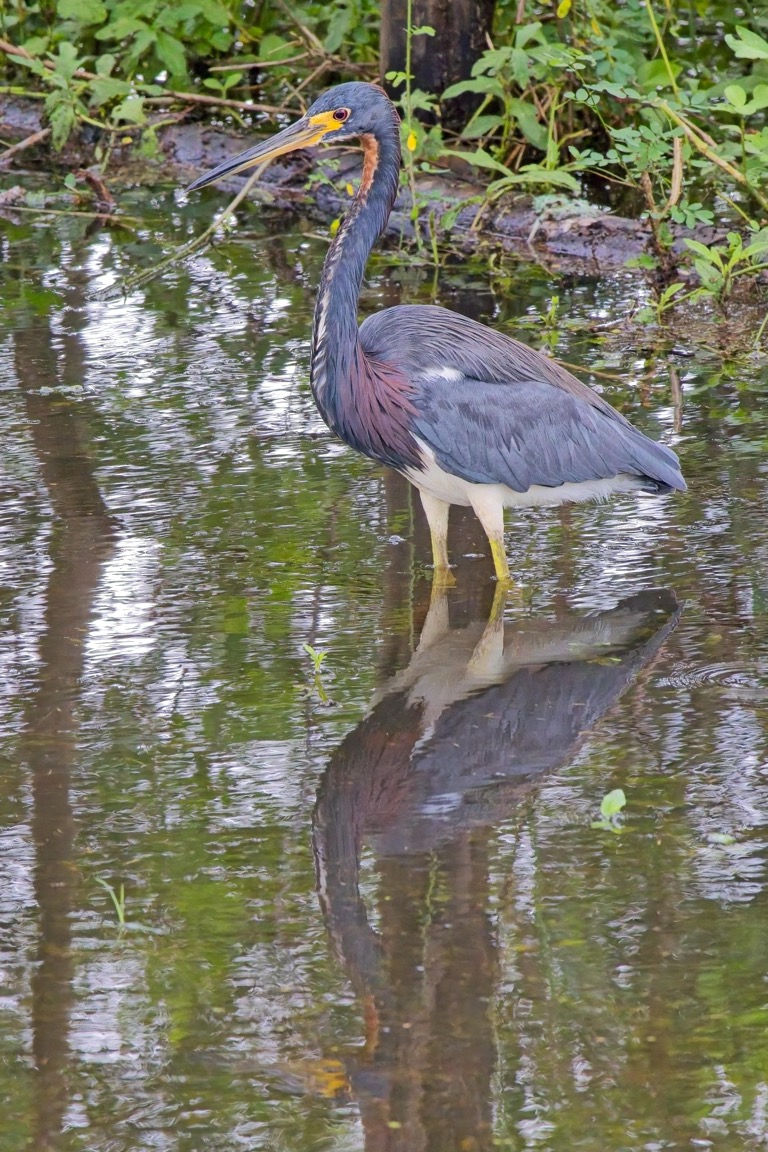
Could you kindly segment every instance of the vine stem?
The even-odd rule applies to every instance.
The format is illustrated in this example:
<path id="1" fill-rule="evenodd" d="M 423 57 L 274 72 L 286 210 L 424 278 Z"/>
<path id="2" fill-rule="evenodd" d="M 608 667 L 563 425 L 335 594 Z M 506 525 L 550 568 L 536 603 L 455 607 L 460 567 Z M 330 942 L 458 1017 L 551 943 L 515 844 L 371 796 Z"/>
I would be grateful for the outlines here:
<path id="1" fill-rule="evenodd" d="M 413 154 L 410 145 L 413 131 L 412 88 L 411 84 L 412 44 L 413 31 L 412 20 L 412 0 L 407 0 L 406 7 L 406 49 L 405 72 L 405 104 L 408 134 L 406 141 L 406 163 L 412 207 L 411 213 L 417 247 L 420 252 L 424 248 L 419 227 L 417 194 Z"/>
<path id="2" fill-rule="evenodd" d="M 45 128 L 33 133 L 19 142 L 7 148 L 0 157 L 0 167 L 2 166 L 15 155 L 20 152 L 41 142 L 49 137 L 51 133 L 51 128 Z"/>
<path id="3" fill-rule="evenodd" d="M 175 249 L 166 257 L 150 268 L 143 271 L 100 294 L 100 299 L 112 299 L 126 294 L 156 278 L 160 273 L 199 251 L 217 230 L 233 213 L 246 197 L 269 162 L 269 160 L 255 169 L 244 185 L 224 209 L 218 214 L 204 231 L 185 244 Z"/>
<path id="4" fill-rule="evenodd" d="M 676 97 L 680 95 L 671 65 L 652 6 L 651 0 L 645 0 L 645 5 L 658 47 L 666 68 L 671 87 Z"/>
<path id="5" fill-rule="evenodd" d="M 680 127 L 691 144 L 705 157 L 724 171 L 734 180 L 746 187 L 764 211 L 768 212 L 768 200 L 747 178 L 742 172 L 720 156 L 715 150 L 694 127 L 691 123 L 679 114 L 664 100 L 651 101 L 651 105 L 660 109 L 675 123 Z"/>

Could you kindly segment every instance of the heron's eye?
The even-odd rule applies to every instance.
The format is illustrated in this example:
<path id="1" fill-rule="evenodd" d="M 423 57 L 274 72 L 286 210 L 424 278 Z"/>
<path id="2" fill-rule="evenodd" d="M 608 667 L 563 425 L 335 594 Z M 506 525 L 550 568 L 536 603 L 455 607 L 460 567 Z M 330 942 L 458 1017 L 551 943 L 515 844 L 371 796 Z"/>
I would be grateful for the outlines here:
<path id="1" fill-rule="evenodd" d="M 350 110 L 346 108 L 338 108 L 333 113 L 333 119 L 338 122 L 341 123 L 345 122 L 350 116 Z"/>

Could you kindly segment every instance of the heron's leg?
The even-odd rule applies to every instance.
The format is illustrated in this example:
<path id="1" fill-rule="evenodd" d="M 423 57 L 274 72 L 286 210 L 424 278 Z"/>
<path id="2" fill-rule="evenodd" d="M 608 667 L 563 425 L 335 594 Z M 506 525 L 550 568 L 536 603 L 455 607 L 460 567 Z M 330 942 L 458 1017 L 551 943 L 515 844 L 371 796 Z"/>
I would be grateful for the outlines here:
<path id="1" fill-rule="evenodd" d="M 504 610 L 509 590 L 508 583 L 499 581 L 496 586 L 492 608 L 486 626 L 480 639 L 474 649 L 467 666 L 467 673 L 479 679 L 489 681 L 496 681 L 500 679 L 504 668 Z"/>
<path id="2" fill-rule="evenodd" d="M 512 583 L 504 544 L 504 509 L 501 501 L 496 493 L 482 486 L 478 486 L 469 493 L 473 509 L 489 539 L 496 576 L 498 582 L 507 585 Z"/>
<path id="3" fill-rule="evenodd" d="M 444 637 L 449 632 L 449 609 L 446 583 L 435 580 L 432 585 L 429 609 L 423 625 L 416 651 L 421 652 L 427 649 Z"/>
<path id="4" fill-rule="evenodd" d="M 430 530 L 434 569 L 434 581 L 446 585 L 451 585 L 455 583 L 455 579 L 449 568 L 447 545 L 448 522 L 450 505 L 420 489 L 421 499 Z"/>

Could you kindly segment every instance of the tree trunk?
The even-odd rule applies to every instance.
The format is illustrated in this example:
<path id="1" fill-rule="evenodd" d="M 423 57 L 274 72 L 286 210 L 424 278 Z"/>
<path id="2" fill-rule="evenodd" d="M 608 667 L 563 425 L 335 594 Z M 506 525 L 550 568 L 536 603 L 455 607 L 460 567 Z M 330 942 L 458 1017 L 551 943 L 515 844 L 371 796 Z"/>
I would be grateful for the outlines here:
<path id="1" fill-rule="evenodd" d="M 438 97 L 452 84 L 470 77 L 472 67 L 487 46 L 487 38 L 491 30 L 495 0 L 412 0 L 412 23 L 414 27 L 431 26 L 436 36 L 419 35 L 412 37 L 411 66 L 414 86 Z M 384 78 L 389 71 L 405 71 L 406 51 L 407 0 L 382 0 L 381 10 L 380 63 L 382 82 L 390 95 L 400 95 Z M 478 105 L 479 97 L 473 94 L 466 94 L 441 103 L 442 121 L 446 127 L 458 130 L 467 122 Z"/>

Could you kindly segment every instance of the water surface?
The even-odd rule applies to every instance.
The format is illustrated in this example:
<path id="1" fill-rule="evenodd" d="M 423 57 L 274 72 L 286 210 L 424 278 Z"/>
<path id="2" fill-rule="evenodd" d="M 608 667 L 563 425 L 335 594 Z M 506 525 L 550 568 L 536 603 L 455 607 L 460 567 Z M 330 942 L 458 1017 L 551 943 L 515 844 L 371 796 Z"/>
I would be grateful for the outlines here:
<path id="1" fill-rule="evenodd" d="M 451 537 L 458 587 L 430 602 L 428 533 L 405 483 L 336 443 L 317 416 L 308 387 L 308 333 L 324 243 L 307 224 L 243 212 L 231 237 L 122 300 L 98 293 L 205 225 L 215 197 L 186 207 L 136 194 L 130 227 L 104 229 L 82 220 L 2 223 L 0 381 L 3 673 L 0 679 L 0 1148 L 101 1152 L 144 1150 L 517 1150 L 762 1149 L 768 1140 L 768 928 L 766 878 L 768 667 L 768 373 L 757 359 L 737 368 L 687 341 L 657 353 L 605 325 L 628 312 L 638 290 L 633 278 L 560 278 L 520 265 L 492 283 L 481 266 L 430 270 L 375 260 L 362 311 L 403 301 L 443 302 L 531 341 L 543 331 L 520 326 L 558 293 L 562 324 L 549 341 L 563 359 L 617 373 L 592 379 L 634 422 L 678 449 L 691 490 L 683 496 L 527 513 L 510 518 L 506 543 L 517 585 L 499 621 L 487 547 L 473 518 L 455 511 Z M 621 786 L 628 797 L 623 832 L 591 828 L 604 793 Z M 317 685 L 304 644 L 324 655 Z"/>

